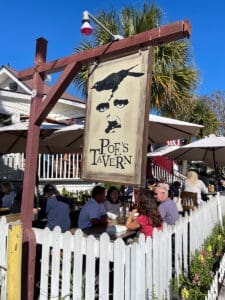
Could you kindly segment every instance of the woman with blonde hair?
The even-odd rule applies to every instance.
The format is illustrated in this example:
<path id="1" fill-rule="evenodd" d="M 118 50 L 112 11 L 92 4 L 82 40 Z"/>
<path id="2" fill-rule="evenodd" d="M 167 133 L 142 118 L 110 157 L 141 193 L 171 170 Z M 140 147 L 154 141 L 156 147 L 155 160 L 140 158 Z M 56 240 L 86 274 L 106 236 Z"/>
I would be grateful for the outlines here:
<path id="1" fill-rule="evenodd" d="M 183 190 L 189 192 L 197 193 L 197 198 L 198 204 L 201 204 L 203 202 L 202 200 L 201 193 L 206 194 L 208 193 L 208 189 L 207 188 L 203 182 L 203 181 L 198 178 L 198 174 L 194 171 L 189 171 L 187 175 L 187 179 L 185 180 Z"/>

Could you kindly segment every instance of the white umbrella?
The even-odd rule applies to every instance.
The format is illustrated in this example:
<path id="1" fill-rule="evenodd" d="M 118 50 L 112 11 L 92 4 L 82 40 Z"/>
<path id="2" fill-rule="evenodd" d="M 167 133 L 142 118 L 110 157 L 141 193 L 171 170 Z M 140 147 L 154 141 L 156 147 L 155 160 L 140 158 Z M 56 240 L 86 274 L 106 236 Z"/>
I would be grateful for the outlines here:
<path id="1" fill-rule="evenodd" d="M 177 139 L 182 138 L 189 137 L 197 133 L 199 129 L 203 127 L 202 125 L 199 125 L 174 119 L 162 117 L 155 115 L 149 114 L 149 143 L 157 143 L 164 142 L 168 140 Z M 55 131 L 50 137 L 46 138 L 45 142 L 52 150 L 52 147 L 59 148 L 61 149 L 60 153 L 67 153 L 79 151 L 83 145 L 83 135 L 84 125 L 73 124 L 62 129 Z"/>
<path id="2" fill-rule="evenodd" d="M 169 153 L 174 151 L 180 148 L 180 146 L 171 145 L 167 145 L 162 147 L 161 147 L 153 151 L 154 152 L 149 152 L 147 155 L 147 157 L 154 157 L 161 156 L 165 156 Z"/>
<path id="3" fill-rule="evenodd" d="M 26 148 L 26 144 L 28 128 L 29 124 L 28 122 L 20 122 L 22 123 L 17 123 L 12 125 L 0 127 L 0 153 L 4 154 L 7 153 L 20 153 L 25 152 Z M 40 136 L 39 151 L 41 153 L 51 153 L 51 151 L 48 146 L 43 144 L 43 139 L 49 135 L 53 133 L 53 131 L 59 129 L 63 127 L 65 127 L 65 125 L 54 124 L 48 123 L 43 123 L 41 126 Z"/>
<path id="4" fill-rule="evenodd" d="M 84 125 L 76 124 L 72 124 L 74 125 L 67 126 L 61 129 L 57 130 L 51 135 L 45 139 L 44 144 L 52 150 L 54 149 L 55 153 L 69 153 L 80 152 L 80 151 L 83 146 L 83 141 Z"/>
<path id="5" fill-rule="evenodd" d="M 156 143 L 164 142 L 168 140 L 172 140 L 177 139 L 189 137 L 195 135 L 198 131 L 198 130 L 204 126 L 187 122 L 186 122 L 170 118 L 163 117 L 155 115 L 150 114 L 149 117 L 149 142 L 153 144 Z"/>
<path id="6" fill-rule="evenodd" d="M 174 159 L 175 160 L 191 160 L 202 161 L 211 166 L 215 168 L 214 169 L 218 166 L 224 166 L 225 164 L 225 137 L 220 136 L 218 137 L 214 135 L 211 135 L 201 139 L 193 142 L 184 146 L 183 146 L 179 149 L 169 153 L 168 155 L 169 157 Z"/>

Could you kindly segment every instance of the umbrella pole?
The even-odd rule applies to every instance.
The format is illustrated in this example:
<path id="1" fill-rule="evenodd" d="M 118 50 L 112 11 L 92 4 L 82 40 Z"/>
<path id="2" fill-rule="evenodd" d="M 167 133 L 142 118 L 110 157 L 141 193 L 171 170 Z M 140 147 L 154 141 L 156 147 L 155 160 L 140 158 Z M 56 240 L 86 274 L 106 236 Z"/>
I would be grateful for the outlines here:
<path id="1" fill-rule="evenodd" d="M 218 191 L 218 185 L 217 174 L 218 176 L 217 172 L 218 174 L 216 166 L 215 152 L 215 148 L 213 148 L 212 152 L 213 150 L 213 159 L 214 171 L 214 175 L 216 184 L 215 188 L 216 186 L 216 191 Z"/>
<path id="2" fill-rule="evenodd" d="M 213 159 L 214 171 L 215 179 L 217 176 L 216 169 L 216 165 L 215 152 L 215 148 L 213 148 L 212 152 L 213 150 Z"/>

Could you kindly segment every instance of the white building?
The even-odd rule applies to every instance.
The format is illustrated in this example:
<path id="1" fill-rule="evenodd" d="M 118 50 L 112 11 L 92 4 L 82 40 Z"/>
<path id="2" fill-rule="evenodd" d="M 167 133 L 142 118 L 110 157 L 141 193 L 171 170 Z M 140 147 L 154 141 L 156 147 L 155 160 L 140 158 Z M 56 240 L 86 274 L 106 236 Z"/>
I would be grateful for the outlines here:
<path id="1" fill-rule="evenodd" d="M 8 115 L 12 117 L 12 123 L 20 122 L 21 118 L 29 118 L 31 96 L 32 90 L 32 80 L 20 81 L 17 76 L 18 72 L 14 70 L 7 66 L 2 66 L 0 70 L 0 114 Z M 48 116 L 49 120 L 54 121 L 59 121 L 69 119 L 78 119 L 84 117 L 85 103 L 79 99 L 65 92 L 57 102 Z M 44 88 L 44 96 L 48 93 L 51 87 L 45 83 Z"/>
<path id="2" fill-rule="evenodd" d="M 0 69 L 0 114 L 6 115 L 7 124 L 21 122 L 26 120 L 29 118 L 32 87 L 32 80 L 22 81 L 18 80 L 18 72 L 7 66 L 2 66 Z M 80 181 L 81 154 L 75 154 L 67 155 L 67 160 L 65 160 L 65 156 L 61 154 L 53 155 L 47 155 L 39 154 L 38 172 L 39 180 L 43 182 L 50 181 L 54 183 L 59 183 L 62 187 L 66 185 L 76 183 Z M 46 121 L 53 123 L 69 123 L 72 121 L 78 121 L 84 118 L 85 112 L 85 103 L 74 96 L 64 92 L 62 96 L 57 102 L 49 114 Z M 0 155 L 0 180 L 8 179 L 9 180 L 21 182 L 23 175 L 25 159 L 23 154 L 13 154 Z M 51 86 L 44 84 L 44 97 L 50 91 Z"/>

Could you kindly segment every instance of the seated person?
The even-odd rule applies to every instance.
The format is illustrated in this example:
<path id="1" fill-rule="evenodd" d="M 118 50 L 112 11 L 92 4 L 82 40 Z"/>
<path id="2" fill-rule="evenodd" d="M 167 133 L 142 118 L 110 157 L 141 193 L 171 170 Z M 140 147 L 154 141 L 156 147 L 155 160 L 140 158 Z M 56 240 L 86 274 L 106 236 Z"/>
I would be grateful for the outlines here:
<path id="1" fill-rule="evenodd" d="M 107 224 L 107 217 L 105 208 L 103 202 L 104 204 L 105 198 L 105 188 L 101 186 L 95 186 L 92 191 L 92 195 L 91 199 L 88 200 L 82 208 L 79 215 L 78 223 L 78 227 L 82 229 L 84 229 L 89 228 L 93 226 L 100 225 L 106 226 Z"/>
<path id="2" fill-rule="evenodd" d="M 158 183 L 159 182 L 157 178 L 152 178 L 148 180 L 146 184 L 146 186 L 150 191 L 154 191 L 154 189 Z"/>
<path id="3" fill-rule="evenodd" d="M 46 227 L 47 227 L 51 230 L 53 230 L 55 226 L 59 226 L 60 227 L 62 232 L 64 232 L 68 230 L 70 230 L 70 204 L 65 197 L 62 197 L 54 186 L 50 184 L 46 184 L 43 190 L 43 192 L 45 197 L 45 201 L 44 201 L 40 211 L 38 214 L 39 220 L 41 215 L 42 218 L 46 213 L 47 221 Z"/>
<path id="4" fill-rule="evenodd" d="M 225 190 L 225 176 L 222 176 L 219 182 L 218 186 L 218 190 L 219 192 L 223 192 L 224 194 Z"/>
<path id="5" fill-rule="evenodd" d="M 13 184 L 11 182 L 5 181 L 6 182 L 2 182 L 0 186 L 2 194 L 1 201 L 1 207 L 6 208 L 11 208 L 13 204 L 14 200 L 16 196 L 16 194 L 14 190 Z"/>
<path id="6" fill-rule="evenodd" d="M 137 209 L 133 209 L 130 214 L 125 224 L 128 230 L 133 230 L 140 229 L 141 234 L 143 232 L 146 237 L 148 236 L 152 237 L 153 233 L 153 230 L 155 227 L 159 229 L 157 230 L 162 230 L 162 223 L 163 221 L 161 217 L 159 212 L 157 203 L 152 194 L 151 191 L 147 190 L 141 190 L 140 194 L 139 203 L 138 201 Z M 139 214 L 136 218 L 135 214 Z"/>
<path id="7" fill-rule="evenodd" d="M 179 216 L 176 204 L 175 203 L 175 202 L 168 197 L 168 186 L 162 183 L 155 188 L 155 196 L 158 203 L 159 201 L 159 211 L 163 221 L 170 225 L 173 225 L 179 218 Z"/>
<path id="8" fill-rule="evenodd" d="M 198 178 L 198 174 L 194 171 L 189 171 L 187 175 L 187 179 L 185 180 L 183 190 L 189 192 L 197 193 L 197 199 L 198 205 L 202 203 L 203 203 L 202 196 L 202 194 L 206 194 L 208 193 L 208 189 L 204 183 L 203 182 L 203 181 Z"/>
<path id="9" fill-rule="evenodd" d="M 172 193 L 173 197 L 179 197 L 181 187 L 181 183 L 179 181 L 175 181 L 172 186 Z"/>
<path id="10" fill-rule="evenodd" d="M 181 214 L 183 214 L 183 209 L 181 195 L 181 183 L 179 181 L 175 181 L 172 186 L 171 193 L 171 195 L 169 195 L 169 199 L 170 197 L 175 203 L 177 207 L 178 212 Z"/>
<path id="11" fill-rule="evenodd" d="M 168 192 L 170 188 L 168 182 L 167 184 L 166 178 L 162 177 L 161 177 L 158 184 L 156 185 L 164 184 L 164 186 L 166 186 L 168 190 Z"/>
<path id="12" fill-rule="evenodd" d="M 22 195 L 22 188 L 19 188 L 16 193 L 16 194 L 15 198 L 11 207 L 11 213 L 20 213 L 21 209 Z"/>
<path id="13" fill-rule="evenodd" d="M 107 193 L 106 200 L 104 203 L 105 208 L 107 212 L 110 212 L 114 214 L 119 215 L 120 211 L 120 205 L 121 205 L 119 197 L 119 192 L 117 188 L 113 186 L 111 186 L 108 191 Z"/>
<path id="14" fill-rule="evenodd" d="M 123 196 L 132 196 L 133 194 L 133 190 L 134 190 L 132 185 L 123 185 L 122 184 L 121 189 L 120 191 Z"/>

